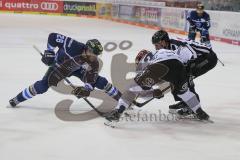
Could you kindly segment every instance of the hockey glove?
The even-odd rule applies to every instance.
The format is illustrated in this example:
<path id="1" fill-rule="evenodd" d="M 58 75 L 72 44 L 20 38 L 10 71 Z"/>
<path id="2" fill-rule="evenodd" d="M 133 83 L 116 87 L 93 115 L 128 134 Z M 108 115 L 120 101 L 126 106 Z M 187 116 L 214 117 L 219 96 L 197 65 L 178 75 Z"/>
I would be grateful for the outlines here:
<path id="1" fill-rule="evenodd" d="M 164 97 L 164 95 L 160 89 L 154 89 L 153 92 L 153 98 L 155 98 L 159 99 L 163 97 Z"/>
<path id="2" fill-rule="evenodd" d="M 45 49 L 44 54 L 42 57 L 41 61 L 48 66 L 51 66 L 54 62 L 55 57 L 55 53 L 52 51 L 46 50 Z"/>
<path id="3" fill-rule="evenodd" d="M 79 98 L 88 97 L 90 95 L 90 91 L 84 87 L 82 86 L 78 87 L 76 87 L 72 92 L 72 94 Z"/>

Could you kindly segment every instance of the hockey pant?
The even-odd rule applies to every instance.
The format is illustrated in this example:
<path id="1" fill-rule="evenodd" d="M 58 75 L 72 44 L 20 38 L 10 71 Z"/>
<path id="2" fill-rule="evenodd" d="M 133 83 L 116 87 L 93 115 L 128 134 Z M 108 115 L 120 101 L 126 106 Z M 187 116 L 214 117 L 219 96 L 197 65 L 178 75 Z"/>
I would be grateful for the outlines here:
<path id="1" fill-rule="evenodd" d="M 200 32 L 200 37 L 201 41 L 200 39 L 201 43 L 211 42 L 210 41 L 210 39 L 208 30 L 199 30 L 195 28 L 197 27 L 193 26 L 190 26 L 189 29 L 188 35 L 188 39 L 191 40 L 195 41 L 196 36 L 196 32 Z"/>
<path id="2" fill-rule="evenodd" d="M 200 101 L 199 97 L 195 90 L 195 85 L 193 79 L 194 79 L 202 75 L 203 75 L 215 67 L 217 63 L 217 56 L 213 51 L 209 52 L 211 53 L 205 54 L 199 57 L 192 62 L 191 63 L 187 68 L 188 76 L 188 86 L 191 92 L 195 93 L 199 101 Z M 173 92 L 172 92 L 176 101 L 181 101 L 181 99 Z"/>
<path id="3" fill-rule="evenodd" d="M 163 80 L 169 82 L 173 85 L 174 91 L 174 95 L 175 93 L 178 97 L 178 98 L 185 102 L 194 112 L 200 107 L 200 103 L 197 97 L 197 95 L 188 88 L 188 75 L 185 67 L 180 61 L 174 59 L 168 60 L 160 62 L 150 65 L 140 74 L 136 76 L 133 83 L 132 82 L 132 87 L 131 87 L 125 91 L 120 99 L 116 108 L 120 108 L 121 104 L 127 108 L 131 103 L 138 95 L 136 91 L 147 90 L 151 88 L 158 83 Z"/>

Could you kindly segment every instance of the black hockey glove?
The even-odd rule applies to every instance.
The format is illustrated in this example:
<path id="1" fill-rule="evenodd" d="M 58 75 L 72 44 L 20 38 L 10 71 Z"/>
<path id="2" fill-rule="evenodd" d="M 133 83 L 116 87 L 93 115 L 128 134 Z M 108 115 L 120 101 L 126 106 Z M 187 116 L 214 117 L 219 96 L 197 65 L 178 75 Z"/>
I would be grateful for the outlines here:
<path id="1" fill-rule="evenodd" d="M 41 61 L 48 66 L 51 66 L 54 62 L 55 57 L 55 53 L 52 51 L 46 50 L 45 49 L 44 54 L 42 57 Z"/>
<path id="2" fill-rule="evenodd" d="M 76 87 L 72 92 L 72 94 L 79 98 L 88 97 L 90 95 L 90 91 L 84 87 L 82 86 L 78 87 Z"/>
<path id="3" fill-rule="evenodd" d="M 154 89 L 153 92 L 153 98 L 155 98 L 159 99 L 163 97 L 164 97 L 164 95 L 160 89 Z"/>

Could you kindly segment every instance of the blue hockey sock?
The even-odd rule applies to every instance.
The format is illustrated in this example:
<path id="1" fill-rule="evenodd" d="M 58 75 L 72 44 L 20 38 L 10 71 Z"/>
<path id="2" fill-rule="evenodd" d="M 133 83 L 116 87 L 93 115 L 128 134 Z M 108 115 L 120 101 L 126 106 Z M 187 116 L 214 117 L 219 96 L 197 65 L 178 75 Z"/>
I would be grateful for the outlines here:
<path id="1" fill-rule="evenodd" d="M 114 86 L 110 83 L 108 83 L 104 89 L 106 93 L 114 99 L 118 101 L 121 96 L 121 92 Z"/>
<path id="2" fill-rule="evenodd" d="M 36 82 L 32 85 L 25 89 L 17 95 L 17 100 L 18 102 L 22 102 L 29 99 L 33 98 L 34 96 L 38 94 L 42 94 L 46 92 L 48 89 L 49 88 L 48 83 L 46 79 L 41 80 Z"/>
<path id="3" fill-rule="evenodd" d="M 31 86 L 25 89 L 17 95 L 17 98 L 18 102 L 22 102 L 26 100 L 30 99 L 36 95 L 37 94 L 35 89 L 33 85 L 31 85 Z"/>

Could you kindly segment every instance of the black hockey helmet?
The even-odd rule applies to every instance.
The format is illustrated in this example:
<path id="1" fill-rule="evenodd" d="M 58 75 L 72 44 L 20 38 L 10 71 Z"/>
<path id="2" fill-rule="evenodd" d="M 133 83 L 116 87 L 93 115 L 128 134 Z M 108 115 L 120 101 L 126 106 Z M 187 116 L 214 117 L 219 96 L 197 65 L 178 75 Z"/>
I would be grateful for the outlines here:
<path id="1" fill-rule="evenodd" d="M 87 41 L 86 44 L 87 47 L 92 50 L 92 51 L 95 55 L 99 55 L 102 54 L 103 48 L 100 42 L 96 39 L 91 39 Z"/>
<path id="2" fill-rule="evenodd" d="M 164 30 L 160 30 L 156 32 L 155 32 L 153 36 L 152 37 L 152 44 L 155 44 L 159 42 L 164 40 L 168 42 L 170 41 L 168 33 Z"/>

